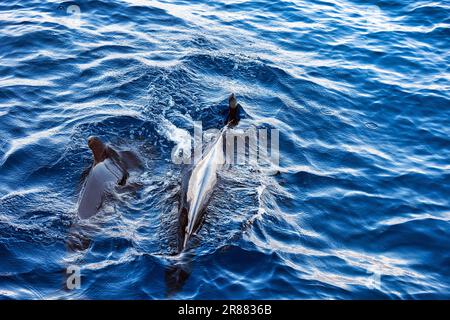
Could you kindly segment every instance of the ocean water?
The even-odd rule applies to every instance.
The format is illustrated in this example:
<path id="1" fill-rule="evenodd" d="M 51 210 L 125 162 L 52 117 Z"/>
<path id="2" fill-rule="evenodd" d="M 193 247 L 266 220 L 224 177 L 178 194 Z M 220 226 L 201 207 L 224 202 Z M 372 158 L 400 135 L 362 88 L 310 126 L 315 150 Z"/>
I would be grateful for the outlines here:
<path id="1" fill-rule="evenodd" d="M 33 0 L 0 0 L 0 299 L 399 299 L 450 298 L 450 30 L 450 2 L 442 1 L 293 0 L 289 1 L 202 0 L 184 1 L 107 0 L 65 2 Z M 205 129 L 219 128 L 229 93 L 234 92 L 246 113 L 238 128 L 278 128 L 280 163 L 233 165 L 221 171 L 204 222 L 183 262 L 174 253 L 182 168 L 171 160 L 172 151 L 189 145 L 195 122 L 200 121 Z M 79 221 L 75 210 L 83 172 L 93 160 L 85 140 L 93 134 L 118 148 L 133 150 L 143 159 L 144 171 L 131 173 L 130 181 L 138 187 L 112 193 L 94 219 Z M 78 266 L 81 276 L 79 289 L 66 289 L 67 267 Z"/>

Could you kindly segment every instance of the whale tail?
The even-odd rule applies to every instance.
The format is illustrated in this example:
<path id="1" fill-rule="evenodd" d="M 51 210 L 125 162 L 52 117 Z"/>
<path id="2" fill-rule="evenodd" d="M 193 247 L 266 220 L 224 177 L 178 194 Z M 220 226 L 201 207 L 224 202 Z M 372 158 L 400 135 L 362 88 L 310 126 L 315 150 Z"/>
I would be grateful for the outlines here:
<path id="1" fill-rule="evenodd" d="M 185 254 L 179 256 L 177 260 L 170 266 L 165 270 L 166 294 L 166 298 L 171 298 L 181 291 L 184 285 L 188 279 L 192 271 L 192 262 L 193 258 L 191 254 Z"/>

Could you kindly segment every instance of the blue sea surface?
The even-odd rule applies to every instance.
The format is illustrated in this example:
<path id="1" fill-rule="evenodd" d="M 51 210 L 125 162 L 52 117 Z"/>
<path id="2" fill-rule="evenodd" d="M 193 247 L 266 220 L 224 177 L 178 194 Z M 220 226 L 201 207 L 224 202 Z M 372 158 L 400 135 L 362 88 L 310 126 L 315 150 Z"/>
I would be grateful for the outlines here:
<path id="1" fill-rule="evenodd" d="M 0 0 L 0 299 L 450 299 L 450 5 L 449 1 L 413 0 L 293 0 L 289 1 L 203 0 L 81 0 L 70 2 L 31 0 Z M 197 120 L 207 129 L 218 128 L 229 94 L 234 91 L 246 114 L 238 127 L 279 129 L 280 163 L 269 166 L 235 165 L 221 171 L 202 226 L 183 265 L 174 257 L 182 167 L 171 160 L 173 150 L 188 143 Z M 116 147 L 135 151 L 142 158 L 145 170 L 130 175 L 130 182 L 140 187 L 114 194 L 93 219 L 80 220 L 75 212 L 83 172 L 93 161 L 86 139 L 93 134 Z M 80 267 L 80 288 L 66 287 L 68 265 Z"/>

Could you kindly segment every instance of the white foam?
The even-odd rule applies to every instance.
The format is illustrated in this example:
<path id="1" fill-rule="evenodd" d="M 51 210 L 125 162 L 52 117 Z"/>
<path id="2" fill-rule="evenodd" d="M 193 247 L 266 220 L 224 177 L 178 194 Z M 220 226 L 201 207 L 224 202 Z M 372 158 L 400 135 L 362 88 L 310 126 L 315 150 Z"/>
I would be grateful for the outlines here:
<path id="1" fill-rule="evenodd" d="M 187 130 L 183 129 L 177 127 L 168 120 L 162 117 L 161 125 L 158 130 L 160 134 L 164 136 L 169 140 L 177 144 L 172 153 L 172 157 L 181 158 L 191 157 L 191 151 L 192 141 L 191 134 Z M 176 163 L 176 159 L 171 159 L 175 161 Z"/>

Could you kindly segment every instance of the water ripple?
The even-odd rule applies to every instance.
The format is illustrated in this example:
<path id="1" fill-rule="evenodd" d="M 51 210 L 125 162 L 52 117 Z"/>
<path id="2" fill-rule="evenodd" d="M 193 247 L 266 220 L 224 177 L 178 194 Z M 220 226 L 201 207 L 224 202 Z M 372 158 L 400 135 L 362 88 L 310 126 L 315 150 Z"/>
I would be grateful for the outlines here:
<path id="1" fill-rule="evenodd" d="M 0 1 L 0 256 L 0 299 L 79 298 L 85 299 L 168 298 L 205 299 L 327 298 L 410 299 L 450 297 L 449 160 L 450 147 L 449 8 L 447 1 L 377 1 L 371 4 L 358 0 L 225 1 L 141 0 L 111 1 Z M 281 164 L 267 167 L 256 165 L 235 165 L 220 173 L 219 182 L 193 250 L 179 261 L 173 255 L 176 250 L 177 210 L 183 169 L 171 162 L 172 148 L 188 149 L 195 121 L 202 121 L 205 129 L 217 128 L 222 122 L 220 112 L 226 109 L 226 97 L 235 91 L 247 114 L 239 126 L 280 129 Z M 75 210 L 82 172 L 93 161 L 85 141 L 89 135 L 96 135 L 116 146 L 134 150 L 144 160 L 144 171 L 129 178 L 138 188 L 113 195 L 94 219 L 79 222 Z M 64 289 L 65 268 L 74 264 L 82 267 L 83 281 L 81 290 Z M 172 281 L 177 274 L 181 283 Z"/>

